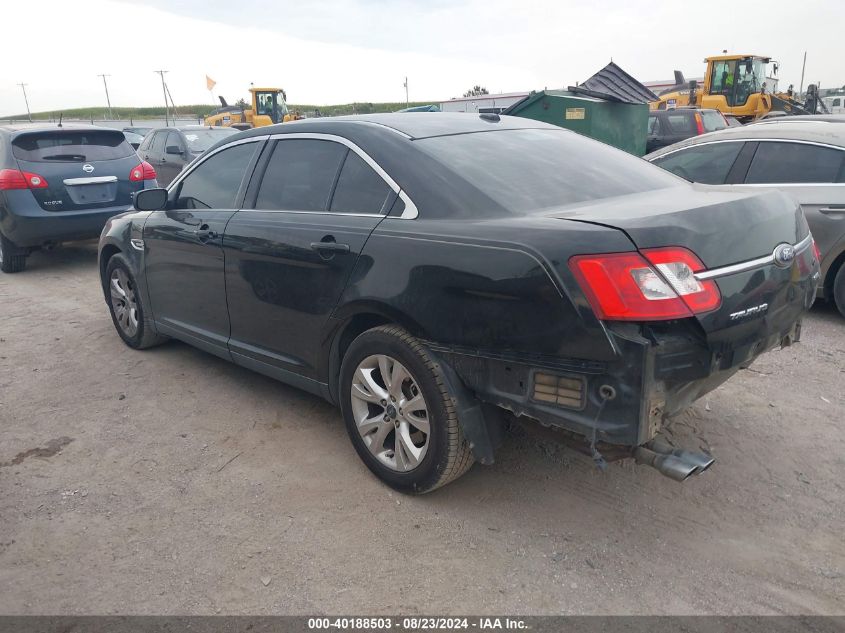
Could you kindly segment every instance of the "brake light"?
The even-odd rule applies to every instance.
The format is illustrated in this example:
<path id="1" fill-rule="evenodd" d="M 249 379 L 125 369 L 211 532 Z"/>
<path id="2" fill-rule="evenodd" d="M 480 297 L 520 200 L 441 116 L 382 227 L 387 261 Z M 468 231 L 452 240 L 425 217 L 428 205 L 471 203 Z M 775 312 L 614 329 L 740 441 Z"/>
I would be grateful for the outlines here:
<path id="1" fill-rule="evenodd" d="M 0 190 L 31 189 L 40 189 L 49 187 L 47 181 L 40 175 L 29 172 L 23 172 L 19 170 L 11 169 L 4 169 L 0 171 Z"/>
<path id="2" fill-rule="evenodd" d="M 137 182 L 147 180 L 156 179 L 156 174 L 155 169 L 147 161 L 142 161 L 142 163 L 135 167 L 130 171 L 129 178 L 130 182 Z"/>
<path id="3" fill-rule="evenodd" d="M 696 112 L 694 115 L 695 123 L 696 121 L 697 133 L 699 135 L 704 134 L 705 130 L 704 129 L 702 117 L 700 113 Z"/>
<path id="4" fill-rule="evenodd" d="M 570 267 L 598 318 L 604 320 L 665 320 L 688 317 L 715 309 L 721 304 L 721 295 L 715 282 L 711 280 L 701 281 L 695 278 L 694 273 L 704 269 L 703 265 L 693 253 L 681 247 L 645 249 L 642 254 L 634 252 L 576 256 L 569 260 Z"/>

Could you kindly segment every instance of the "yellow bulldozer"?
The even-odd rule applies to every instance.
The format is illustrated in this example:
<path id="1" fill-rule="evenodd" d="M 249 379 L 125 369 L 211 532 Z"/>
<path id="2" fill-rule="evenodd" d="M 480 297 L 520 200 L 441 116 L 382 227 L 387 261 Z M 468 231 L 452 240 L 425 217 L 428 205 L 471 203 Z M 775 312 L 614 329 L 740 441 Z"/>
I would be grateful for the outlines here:
<path id="1" fill-rule="evenodd" d="M 792 95 L 792 87 L 785 93 L 776 92 L 777 61 L 772 64 L 772 78 L 767 77 L 767 65 L 772 61 L 770 57 L 755 55 L 732 55 L 724 54 L 704 59 L 707 65 L 703 85 L 699 87 L 695 81 L 685 82 L 682 73 L 675 71 L 675 85 L 661 92 L 658 100 L 650 104 L 652 109 L 668 109 L 687 106 L 716 109 L 727 115 L 733 116 L 743 122 L 758 119 L 774 111 L 786 114 L 815 114 L 819 105 L 814 85 L 808 86 L 808 100 L 804 103 L 797 101 Z"/>
<path id="2" fill-rule="evenodd" d="M 229 105 L 224 98 L 220 96 L 221 107 L 217 109 L 205 118 L 205 125 L 215 127 L 231 127 L 242 130 L 295 120 L 303 117 L 298 114 L 289 111 L 286 101 L 286 94 L 284 90 L 279 88 L 261 88 L 251 87 L 251 108 L 247 108 L 242 105 Z"/>

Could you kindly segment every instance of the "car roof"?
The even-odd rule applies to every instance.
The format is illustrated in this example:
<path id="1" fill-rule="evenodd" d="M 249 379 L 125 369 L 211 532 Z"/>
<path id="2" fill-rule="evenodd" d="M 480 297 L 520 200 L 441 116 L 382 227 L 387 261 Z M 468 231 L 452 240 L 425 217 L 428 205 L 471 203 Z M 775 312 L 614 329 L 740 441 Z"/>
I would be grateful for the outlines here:
<path id="1" fill-rule="evenodd" d="M 780 121 L 776 124 L 759 123 L 736 127 L 731 127 L 721 130 L 700 135 L 660 149 L 647 156 L 653 158 L 688 146 L 715 141 L 742 140 L 779 140 L 813 142 L 845 148 L 845 127 L 833 122 L 806 120 L 797 121 Z"/>
<path id="2" fill-rule="evenodd" d="M 245 132 L 243 137 L 289 132 L 317 132 L 323 129 L 340 125 L 378 125 L 413 139 L 505 129 L 562 129 L 557 126 L 519 117 L 492 115 L 481 115 L 472 113 L 408 112 L 317 118 L 307 119 L 258 128 Z"/>

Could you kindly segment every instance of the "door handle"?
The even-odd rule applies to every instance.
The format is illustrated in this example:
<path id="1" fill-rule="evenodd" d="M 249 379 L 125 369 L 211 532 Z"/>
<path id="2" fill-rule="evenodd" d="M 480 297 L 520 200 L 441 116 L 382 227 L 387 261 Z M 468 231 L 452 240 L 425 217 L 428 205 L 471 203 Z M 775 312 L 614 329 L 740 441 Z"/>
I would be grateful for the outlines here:
<path id="1" fill-rule="evenodd" d="M 200 242 L 205 242 L 218 238 L 218 233 L 210 229 L 207 224 L 203 224 L 194 232 Z"/>
<path id="2" fill-rule="evenodd" d="M 347 244 L 332 242 L 312 242 L 310 246 L 314 250 L 320 252 L 349 252 L 351 247 Z"/>
<path id="3" fill-rule="evenodd" d="M 824 207 L 819 209 L 819 212 L 826 215 L 845 216 L 845 207 Z"/>

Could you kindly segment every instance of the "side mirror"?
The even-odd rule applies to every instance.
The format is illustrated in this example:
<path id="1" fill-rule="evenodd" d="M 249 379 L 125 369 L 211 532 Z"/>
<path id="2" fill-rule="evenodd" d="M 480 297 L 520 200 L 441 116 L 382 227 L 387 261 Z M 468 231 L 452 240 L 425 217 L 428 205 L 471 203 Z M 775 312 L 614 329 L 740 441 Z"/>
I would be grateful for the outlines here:
<path id="1" fill-rule="evenodd" d="M 134 208 L 140 211 L 151 211 L 162 210 L 166 208 L 168 197 L 168 193 L 166 189 L 162 188 L 154 188 L 152 189 L 145 189 L 137 192 L 134 197 Z"/>
<path id="2" fill-rule="evenodd" d="M 166 154 L 171 155 L 181 155 L 185 152 L 178 146 L 172 145 L 166 147 Z"/>

